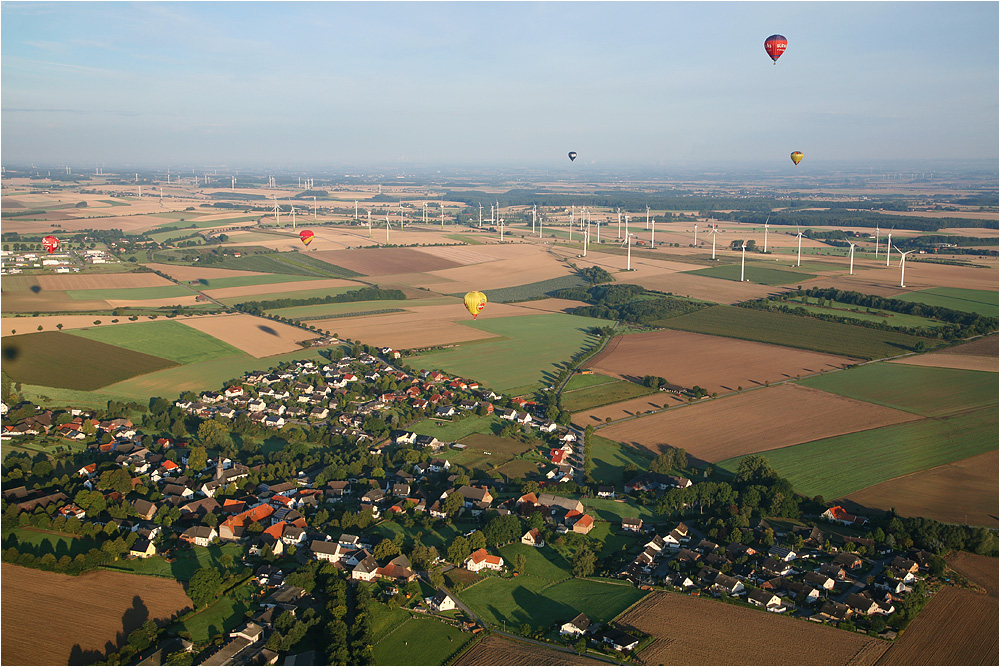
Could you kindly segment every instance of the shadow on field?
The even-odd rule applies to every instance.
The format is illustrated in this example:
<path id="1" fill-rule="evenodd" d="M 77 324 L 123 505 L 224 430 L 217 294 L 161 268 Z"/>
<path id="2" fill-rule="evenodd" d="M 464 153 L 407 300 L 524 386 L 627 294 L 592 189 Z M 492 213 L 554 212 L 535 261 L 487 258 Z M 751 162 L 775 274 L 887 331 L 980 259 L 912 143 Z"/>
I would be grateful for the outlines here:
<path id="1" fill-rule="evenodd" d="M 106 656 L 118 650 L 126 645 L 129 634 L 138 629 L 149 619 L 149 611 L 140 595 L 134 595 L 131 607 L 124 612 L 122 619 L 122 630 L 117 633 L 114 642 L 107 640 L 103 652 L 91 649 L 83 650 L 80 644 L 75 644 L 72 649 L 67 661 L 67 665 L 88 665 L 105 660 Z"/>

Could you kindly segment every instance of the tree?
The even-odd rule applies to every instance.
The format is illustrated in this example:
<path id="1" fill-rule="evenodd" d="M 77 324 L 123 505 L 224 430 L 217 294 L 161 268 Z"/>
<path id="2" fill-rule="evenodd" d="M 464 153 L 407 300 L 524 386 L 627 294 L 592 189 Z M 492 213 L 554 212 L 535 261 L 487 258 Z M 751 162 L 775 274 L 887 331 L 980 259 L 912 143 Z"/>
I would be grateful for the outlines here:
<path id="1" fill-rule="evenodd" d="M 585 577 L 590 576 L 594 572 L 597 560 L 597 556 L 587 548 L 581 548 L 576 554 L 573 559 L 572 572 L 575 577 Z"/>
<path id="2" fill-rule="evenodd" d="M 400 552 L 399 547 L 386 537 L 373 548 L 373 555 L 376 559 L 381 560 L 398 555 Z"/>
<path id="3" fill-rule="evenodd" d="M 429 580 L 432 586 L 437 590 L 444 586 L 444 577 L 440 567 L 438 566 L 429 571 Z"/>
<path id="4" fill-rule="evenodd" d="M 472 551 L 468 541 L 465 537 L 458 535 L 449 547 L 447 552 L 449 561 L 459 566 L 468 558 Z"/>
<path id="5" fill-rule="evenodd" d="M 526 558 L 523 553 L 519 553 L 515 555 L 514 564 L 514 570 L 519 574 L 523 575 L 525 571 L 526 563 Z"/>
<path id="6" fill-rule="evenodd" d="M 189 598 L 192 600 L 196 609 L 206 605 L 213 600 L 221 592 L 222 586 L 222 577 L 218 570 L 206 567 L 198 569 L 192 576 L 189 581 L 187 593 Z"/>
<path id="7" fill-rule="evenodd" d="M 476 529 L 469 537 L 470 548 L 474 551 L 486 547 L 486 538 L 482 531 Z"/>
<path id="8" fill-rule="evenodd" d="M 442 509 L 449 518 L 454 518 L 464 506 L 464 498 L 457 491 L 449 494 L 445 500 Z"/>
<path id="9" fill-rule="evenodd" d="M 207 465 L 207 453 L 205 447 L 199 445 L 191 448 L 188 458 L 188 467 L 195 471 L 202 471 Z M 201 430 L 199 427 L 199 434 Z"/>
<path id="10" fill-rule="evenodd" d="M 229 447 L 232 443 L 229 430 L 221 423 L 214 420 L 205 420 L 198 428 L 198 439 L 207 447 L 219 450 Z"/>
<path id="11" fill-rule="evenodd" d="M 103 472 L 100 477 L 99 481 L 98 488 L 113 490 L 125 495 L 132 491 L 132 477 L 126 468 L 116 468 L 116 469 Z"/>
<path id="12" fill-rule="evenodd" d="M 654 458 L 650 465 L 650 471 L 662 474 L 669 474 L 674 465 L 675 450 L 673 448 L 669 448 Z"/>

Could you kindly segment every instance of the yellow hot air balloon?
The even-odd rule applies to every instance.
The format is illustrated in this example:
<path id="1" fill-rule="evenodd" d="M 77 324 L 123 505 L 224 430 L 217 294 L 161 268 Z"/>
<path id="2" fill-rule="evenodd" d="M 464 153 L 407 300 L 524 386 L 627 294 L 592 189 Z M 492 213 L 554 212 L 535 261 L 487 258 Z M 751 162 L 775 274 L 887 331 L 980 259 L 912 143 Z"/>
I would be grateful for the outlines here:
<path id="1" fill-rule="evenodd" d="M 465 306 L 473 317 L 475 319 L 485 306 L 487 302 L 487 298 L 484 293 L 477 291 L 472 291 L 465 294 L 464 301 Z"/>
<path id="2" fill-rule="evenodd" d="M 793 162 L 796 166 L 801 162 L 804 156 L 802 152 L 798 151 L 795 151 L 791 153 L 790 157 Z"/>

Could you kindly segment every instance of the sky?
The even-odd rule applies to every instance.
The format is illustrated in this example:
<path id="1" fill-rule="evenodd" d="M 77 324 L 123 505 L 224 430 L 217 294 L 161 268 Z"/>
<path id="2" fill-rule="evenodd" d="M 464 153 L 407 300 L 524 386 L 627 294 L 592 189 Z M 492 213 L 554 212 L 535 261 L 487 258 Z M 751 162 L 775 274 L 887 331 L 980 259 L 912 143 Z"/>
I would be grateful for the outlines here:
<path id="1" fill-rule="evenodd" d="M 999 3 L 985 2 L 15 2 L 0 5 L 0 159 L 3 163 L 187 165 L 388 166 L 435 165 L 565 167 L 567 151 L 578 151 L 577 165 L 777 165 L 798 149 L 814 164 L 848 162 L 862 165 L 901 160 L 998 160 Z M 776 32 L 788 38 L 788 48 L 775 66 L 764 52 L 764 38 Z"/>

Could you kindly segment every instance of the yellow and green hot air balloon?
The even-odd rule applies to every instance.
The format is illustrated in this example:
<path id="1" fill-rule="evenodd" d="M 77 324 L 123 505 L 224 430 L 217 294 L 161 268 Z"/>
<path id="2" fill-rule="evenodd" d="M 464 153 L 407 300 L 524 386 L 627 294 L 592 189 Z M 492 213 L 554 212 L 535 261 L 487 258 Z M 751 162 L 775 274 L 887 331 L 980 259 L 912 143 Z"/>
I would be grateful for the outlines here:
<path id="1" fill-rule="evenodd" d="M 802 152 L 798 151 L 795 151 L 791 153 L 790 157 L 793 162 L 796 166 L 801 162 L 804 156 Z"/>
<path id="2" fill-rule="evenodd" d="M 485 306 L 487 302 L 487 298 L 484 293 L 477 291 L 472 291 L 465 294 L 464 301 L 465 306 L 473 317 L 475 319 Z"/>

